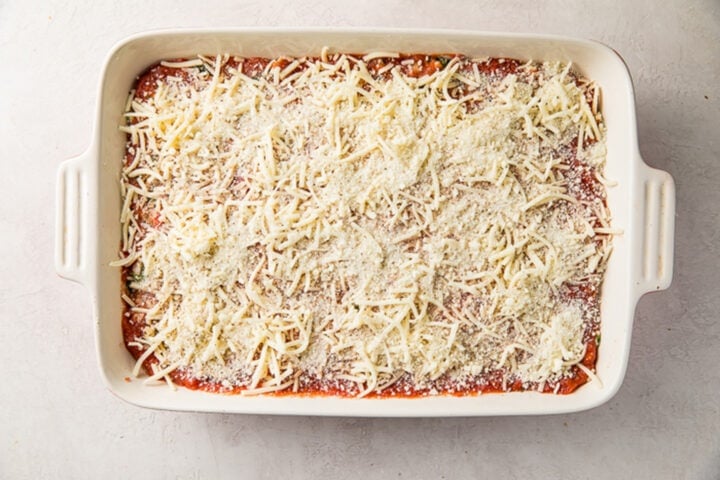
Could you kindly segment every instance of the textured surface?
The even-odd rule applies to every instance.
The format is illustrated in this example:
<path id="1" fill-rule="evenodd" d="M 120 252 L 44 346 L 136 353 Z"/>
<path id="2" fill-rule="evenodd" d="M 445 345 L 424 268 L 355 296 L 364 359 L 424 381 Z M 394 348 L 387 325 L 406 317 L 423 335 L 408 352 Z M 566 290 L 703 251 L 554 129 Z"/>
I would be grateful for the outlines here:
<path id="1" fill-rule="evenodd" d="M 720 479 L 720 334 L 718 286 L 720 282 L 720 147 L 717 131 L 720 120 L 720 5 L 716 0 L 611 2 L 580 3 L 519 1 L 491 2 L 434 1 L 368 2 L 359 10 L 352 1 L 217 2 L 124 2 L 113 5 L 96 2 L 25 2 L 0 0 L 0 153 L 5 201 L 0 204 L 0 246 L 5 254 L 0 281 L 0 357 L 4 379 L 0 394 L 0 478 L 76 478 L 221 478 L 225 477 L 270 478 L 291 474 L 297 478 L 345 477 L 458 478 L 498 475 L 502 478 L 681 478 Z M 677 186 L 677 234 L 674 284 L 670 290 L 643 298 L 638 306 L 628 373 L 621 391 L 606 405 L 585 413 L 550 417 L 401 420 L 263 417 L 166 413 L 144 410 L 125 404 L 105 391 L 95 365 L 90 301 L 83 288 L 58 278 L 52 270 L 53 216 L 55 173 L 60 161 L 82 152 L 90 142 L 100 65 L 112 44 L 131 33 L 161 26 L 302 25 L 432 27 L 567 34 L 605 41 L 625 56 L 636 85 L 640 148 L 647 162 L 674 175 Z"/>

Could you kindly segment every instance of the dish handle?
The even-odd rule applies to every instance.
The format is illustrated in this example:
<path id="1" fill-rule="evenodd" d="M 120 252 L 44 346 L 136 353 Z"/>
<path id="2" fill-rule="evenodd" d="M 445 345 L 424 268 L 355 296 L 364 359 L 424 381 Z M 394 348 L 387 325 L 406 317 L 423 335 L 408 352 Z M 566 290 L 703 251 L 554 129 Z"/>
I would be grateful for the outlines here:
<path id="1" fill-rule="evenodd" d="M 57 175 L 56 198 L 55 271 L 62 277 L 82 284 L 86 283 L 88 272 L 88 260 L 85 245 L 88 240 L 89 191 L 88 184 L 88 166 L 92 154 L 90 149 L 77 157 L 65 161 L 60 165 Z"/>
<path id="2" fill-rule="evenodd" d="M 675 207 L 675 186 L 672 176 L 667 172 L 649 167 L 642 162 L 639 174 L 639 188 L 644 200 L 643 211 L 637 212 L 642 220 L 642 235 L 640 247 L 637 257 L 640 261 L 637 284 L 638 288 L 638 296 L 655 291 L 667 289 L 671 284 L 673 272 Z"/>

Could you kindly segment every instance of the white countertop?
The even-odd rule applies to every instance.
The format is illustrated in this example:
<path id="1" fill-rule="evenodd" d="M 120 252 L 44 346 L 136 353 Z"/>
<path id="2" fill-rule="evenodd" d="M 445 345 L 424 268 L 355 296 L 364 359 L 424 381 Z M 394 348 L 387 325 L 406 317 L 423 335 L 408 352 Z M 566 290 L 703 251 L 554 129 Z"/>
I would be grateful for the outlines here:
<path id="1" fill-rule="evenodd" d="M 0 157 L 4 196 L 0 208 L 0 250 L 5 254 L 0 281 L 0 364 L 3 373 L 0 397 L 0 478 L 449 478 L 720 479 L 720 245 L 720 3 L 716 0 L 578 2 L 522 0 L 492 1 L 330 1 L 171 1 L 75 2 L 0 0 Z M 627 378 L 619 393 L 608 404 L 587 412 L 561 416 L 452 419 L 354 419 L 195 414 L 143 410 L 120 401 L 105 390 L 96 366 L 90 300 L 84 288 L 58 278 L 53 270 L 55 174 L 60 162 L 82 152 L 90 143 L 100 66 L 113 43 L 134 32 L 164 27 L 253 25 L 430 27 L 553 33 L 601 40 L 624 55 L 635 81 L 640 149 L 648 164 L 671 172 L 677 184 L 677 233 L 674 283 L 670 290 L 646 296 L 638 306 Z"/>

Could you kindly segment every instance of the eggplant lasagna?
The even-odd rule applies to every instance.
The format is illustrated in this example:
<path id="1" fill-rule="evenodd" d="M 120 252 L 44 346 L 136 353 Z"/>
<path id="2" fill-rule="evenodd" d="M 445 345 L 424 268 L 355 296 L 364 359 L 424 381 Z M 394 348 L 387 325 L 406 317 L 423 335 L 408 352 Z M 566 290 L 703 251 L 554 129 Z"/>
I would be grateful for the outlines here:
<path id="1" fill-rule="evenodd" d="M 128 136 L 121 181 L 121 259 L 112 264 L 122 268 L 125 345 L 137 360 L 135 374 L 195 389 L 224 393 L 365 396 L 459 395 L 522 390 L 566 394 L 593 378 L 599 335 L 600 289 L 613 235 L 605 198 L 605 137 L 598 86 L 563 63 L 523 61 L 506 58 L 470 58 L 459 54 L 425 55 L 374 52 L 367 55 L 332 53 L 325 48 L 318 57 L 243 58 L 229 55 L 162 61 L 141 75 L 129 97 L 121 128 Z"/>

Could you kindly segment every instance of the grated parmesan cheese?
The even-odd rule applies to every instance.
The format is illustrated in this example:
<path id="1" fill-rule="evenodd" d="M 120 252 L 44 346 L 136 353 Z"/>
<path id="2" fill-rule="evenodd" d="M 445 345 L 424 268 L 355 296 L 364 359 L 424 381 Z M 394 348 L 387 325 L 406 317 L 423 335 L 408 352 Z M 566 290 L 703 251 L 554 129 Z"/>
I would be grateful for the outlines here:
<path id="1" fill-rule="evenodd" d="M 439 381 L 449 379 L 457 385 L 500 371 L 505 386 L 517 381 L 532 389 L 555 384 L 580 364 L 598 315 L 591 302 L 562 296 L 568 285 L 586 284 L 599 289 L 615 228 L 611 227 L 602 189 L 589 196 L 568 160 L 573 155 L 601 179 L 605 153 L 595 84 L 577 81 L 568 64 L 529 62 L 504 75 L 479 71 L 478 63 L 456 56 L 435 72 L 417 77 L 405 73 L 413 63 L 395 53 L 375 52 L 361 58 L 324 51 L 319 59 L 304 58 L 270 61 L 256 77 L 243 74 L 243 59 L 200 57 L 161 65 L 183 73 L 158 81 L 146 99 L 133 91 L 126 111 L 129 157 L 122 174 L 123 255 L 115 264 L 131 272 L 125 303 L 142 315 L 143 327 L 136 343 L 143 346 L 136 370 L 153 355 L 152 381 L 177 372 L 251 394 L 298 389 L 300 379 L 314 379 L 336 385 L 353 384 L 356 396 L 380 392 L 407 377 L 417 389 L 435 391 Z M 152 293 L 153 305 L 136 306 L 132 292 Z M 373 72 L 367 62 L 378 59 L 392 61 Z M 579 141 L 575 154 L 567 153 Z"/>

